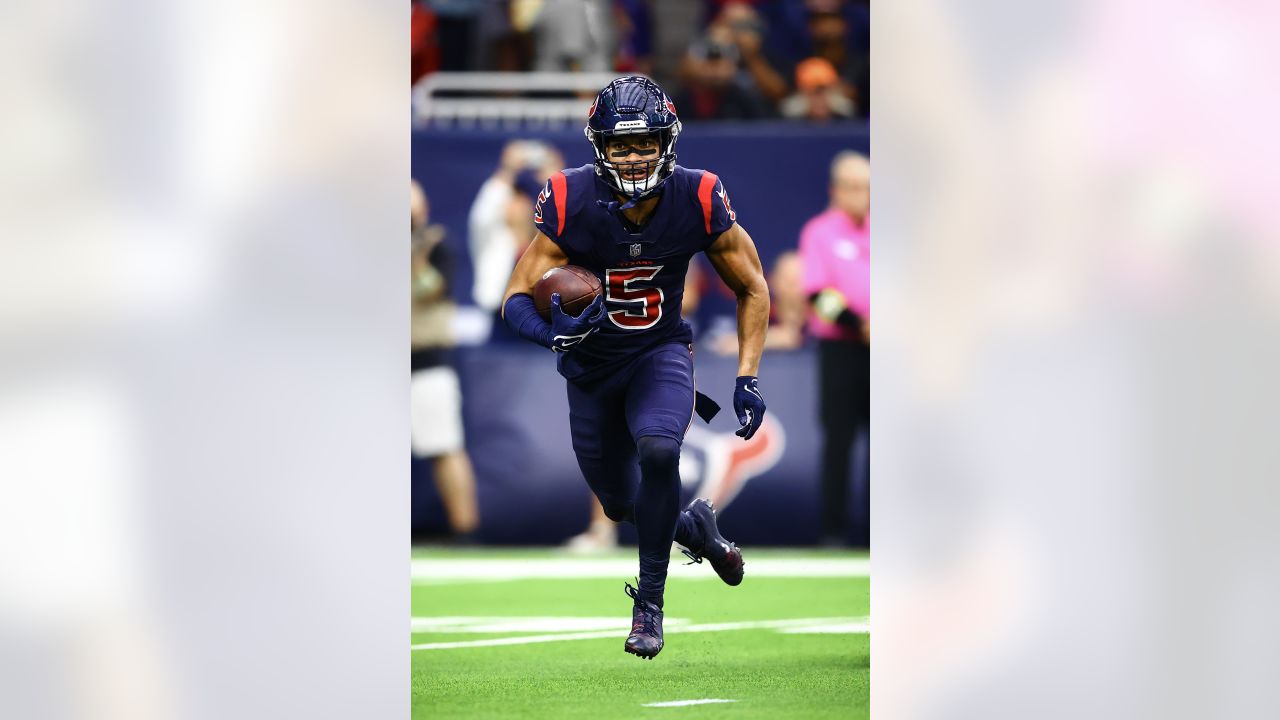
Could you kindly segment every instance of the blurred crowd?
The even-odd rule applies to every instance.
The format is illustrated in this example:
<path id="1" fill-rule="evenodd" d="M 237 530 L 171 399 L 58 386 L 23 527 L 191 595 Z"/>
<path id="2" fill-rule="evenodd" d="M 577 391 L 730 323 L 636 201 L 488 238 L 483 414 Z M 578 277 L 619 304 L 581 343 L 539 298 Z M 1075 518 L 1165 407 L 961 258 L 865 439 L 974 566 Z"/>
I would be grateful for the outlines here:
<path id="1" fill-rule="evenodd" d="M 803 119 L 820 122 L 869 116 L 869 9 L 867 0 L 412 0 L 412 82 L 437 71 L 570 72 L 640 73 L 654 78 L 673 96 L 684 120 Z"/>

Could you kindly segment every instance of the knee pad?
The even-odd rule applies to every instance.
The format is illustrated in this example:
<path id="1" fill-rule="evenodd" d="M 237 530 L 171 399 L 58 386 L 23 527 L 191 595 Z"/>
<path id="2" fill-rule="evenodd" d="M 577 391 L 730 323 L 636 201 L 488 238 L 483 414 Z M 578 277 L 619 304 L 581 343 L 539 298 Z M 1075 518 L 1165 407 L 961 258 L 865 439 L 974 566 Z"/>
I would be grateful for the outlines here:
<path id="1" fill-rule="evenodd" d="M 680 448 L 680 443 L 673 439 L 662 436 L 645 436 L 638 439 L 636 444 L 641 467 L 645 470 L 666 473 L 673 473 L 678 471 Z"/>

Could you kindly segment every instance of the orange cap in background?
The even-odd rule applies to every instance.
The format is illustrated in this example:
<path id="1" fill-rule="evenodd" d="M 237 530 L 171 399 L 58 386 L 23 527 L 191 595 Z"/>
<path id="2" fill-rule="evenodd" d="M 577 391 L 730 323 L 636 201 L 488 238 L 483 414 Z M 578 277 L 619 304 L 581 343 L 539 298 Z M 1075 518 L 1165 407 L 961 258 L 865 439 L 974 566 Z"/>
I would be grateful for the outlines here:
<path id="1" fill-rule="evenodd" d="M 820 88 L 834 85 L 838 83 L 838 75 L 833 65 L 826 58 L 812 57 L 799 63 L 796 67 L 796 85 L 800 91 L 809 91 Z"/>

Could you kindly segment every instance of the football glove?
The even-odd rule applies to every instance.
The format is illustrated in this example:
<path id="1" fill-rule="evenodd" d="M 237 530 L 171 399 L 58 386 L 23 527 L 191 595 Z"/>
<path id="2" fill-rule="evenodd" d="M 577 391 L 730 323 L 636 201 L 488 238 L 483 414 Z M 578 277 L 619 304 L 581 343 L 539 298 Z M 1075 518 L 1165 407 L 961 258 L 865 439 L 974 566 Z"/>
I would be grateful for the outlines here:
<path id="1" fill-rule="evenodd" d="M 736 378 L 733 400 L 733 405 L 739 421 L 742 426 L 735 434 L 748 440 L 756 433 L 762 423 L 766 408 L 765 404 L 758 388 L 758 379 L 753 376 L 740 376 Z"/>
<path id="2" fill-rule="evenodd" d="M 589 306 L 577 317 L 565 313 L 561 307 L 560 295 L 553 292 L 551 306 L 552 350 L 556 352 L 566 352 L 583 341 L 602 324 L 607 316 L 603 296 L 597 296 Z"/>

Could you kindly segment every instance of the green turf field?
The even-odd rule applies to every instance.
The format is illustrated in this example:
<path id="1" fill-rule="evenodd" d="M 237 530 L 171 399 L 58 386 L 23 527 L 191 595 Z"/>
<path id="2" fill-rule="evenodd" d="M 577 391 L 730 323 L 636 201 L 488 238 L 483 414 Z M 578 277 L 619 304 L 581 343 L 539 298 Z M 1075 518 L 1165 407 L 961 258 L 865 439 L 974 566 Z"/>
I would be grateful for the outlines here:
<path id="1" fill-rule="evenodd" d="M 722 585 L 708 565 L 673 567 L 666 592 L 665 648 L 650 662 L 625 653 L 621 650 L 630 625 L 631 600 L 623 594 L 623 581 L 633 579 L 635 549 L 617 554 L 583 559 L 548 551 L 415 551 L 413 572 L 412 703 L 414 718 L 631 718 L 638 717 L 721 718 L 852 718 L 868 716 L 869 642 L 869 585 L 866 554 L 746 550 L 746 580 L 737 588 Z M 729 700 L 733 702 L 661 707 L 647 704 L 690 700 Z"/>

